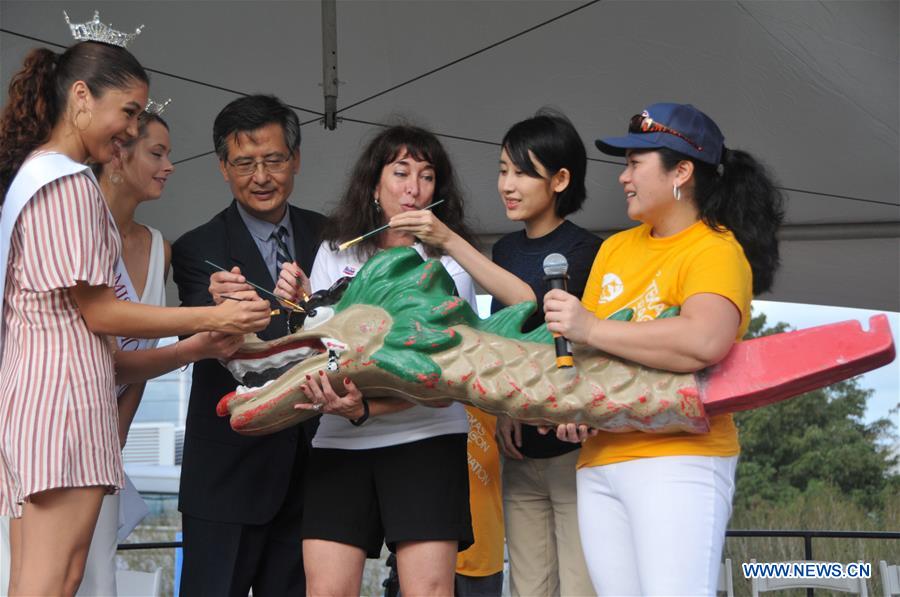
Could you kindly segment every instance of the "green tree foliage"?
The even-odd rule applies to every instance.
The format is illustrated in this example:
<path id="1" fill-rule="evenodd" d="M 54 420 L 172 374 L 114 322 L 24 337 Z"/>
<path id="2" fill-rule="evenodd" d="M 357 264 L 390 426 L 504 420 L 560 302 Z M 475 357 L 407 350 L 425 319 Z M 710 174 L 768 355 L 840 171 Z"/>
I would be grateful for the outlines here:
<path id="1" fill-rule="evenodd" d="M 851 379 L 777 404 L 736 414 L 735 420 L 739 430 L 742 453 L 737 472 L 736 509 L 752 508 L 766 502 L 787 504 L 806 492 L 827 485 L 835 487 L 856 504 L 875 515 L 883 510 L 885 496 L 900 489 L 900 477 L 896 473 L 897 458 L 891 455 L 890 444 L 895 427 L 887 418 L 870 423 L 864 422 L 866 403 L 873 391 L 859 387 L 858 379 Z M 784 331 L 788 326 L 784 322 L 767 328 L 765 314 L 752 318 L 747 337 L 763 336 Z"/>

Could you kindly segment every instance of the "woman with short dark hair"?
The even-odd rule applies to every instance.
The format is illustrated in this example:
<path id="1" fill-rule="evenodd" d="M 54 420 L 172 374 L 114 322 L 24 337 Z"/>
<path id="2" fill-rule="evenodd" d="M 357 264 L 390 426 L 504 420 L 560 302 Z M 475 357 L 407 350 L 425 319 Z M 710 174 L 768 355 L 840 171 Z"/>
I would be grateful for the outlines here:
<path id="1" fill-rule="evenodd" d="M 587 160 L 584 144 L 571 122 L 562 113 L 544 108 L 534 116 L 514 124 L 503 137 L 499 159 L 498 190 L 508 219 L 522 223 L 525 229 L 505 235 L 494 244 L 492 262 L 433 213 L 412 211 L 391 218 L 392 228 L 415 234 L 421 241 L 437 245 L 457 260 L 475 280 L 493 296 L 491 312 L 528 300 L 540 305 L 547 288 L 542 264 L 548 254 L 559 253 L 568 261 L 568 288 L 580 295 L 602 239 L 565 218 L 580 209 L 586 198 L 585 180 Z M 581 552 L 577 522 L 575 472 L 577 446 L 539 435 L 535 426 L 524 424 L 502 415 L 496 418 L 496 439 L 503 457 L 503 510 L 510 568 L 510 588 L 513 595 L 553 594 L 590 594 L 591 587 Z M 530 331 L 543 323 L 543 312 L 538 309 L 523 325 L 523 331 Z M 474 548 L 502 552 L 502 542 L 495 545 L 476 544 Z"/>

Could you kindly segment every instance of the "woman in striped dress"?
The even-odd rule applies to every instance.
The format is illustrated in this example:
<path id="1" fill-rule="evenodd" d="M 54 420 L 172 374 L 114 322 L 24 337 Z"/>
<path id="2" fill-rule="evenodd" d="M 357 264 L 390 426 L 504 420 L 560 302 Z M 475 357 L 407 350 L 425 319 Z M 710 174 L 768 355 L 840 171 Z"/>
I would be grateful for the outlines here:
<path id="1" fill-rule="evenodd" d="M 137 118 L 147 102 L 147 74 L 125 48 L 96 42 L 80 42 L 59 55 L 47 49 L 33 50 L 11 82 L 8 102 L 0 119 L 0 194 L 5 195 L 0 223 L 0 288 L 3 301 L 0 334 L 0 515 L 14 516 L 11 526 L 11 566 L 10 595 L 74 594 L 81 579 L 86 555 L 103 495 L 122 486 L 123 475 L 117 430 L 113 353 L 106 334 L 142 338 L 189 334 L 207 330 L 241 333 L 263 329 L 269 320 L 269 303 L 251 295 L 210 308 L 170 309 L 117 300 L 114 290 L 114 266 L 121 250 L 116 227 L 93 176 L 83 162 L 109 162 L 116 148 L 137 134 Z M 122 376 L 135 375 L 128 362 L 120 364 Z"/>

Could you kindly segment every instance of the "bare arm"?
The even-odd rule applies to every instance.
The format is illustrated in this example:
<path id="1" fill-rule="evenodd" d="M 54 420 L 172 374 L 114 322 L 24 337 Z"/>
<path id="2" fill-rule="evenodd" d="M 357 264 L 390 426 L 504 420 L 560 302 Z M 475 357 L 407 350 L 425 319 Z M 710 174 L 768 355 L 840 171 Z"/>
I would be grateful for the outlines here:
<path id="1" fill-rule="evenodd" d="M 119 434 L 120 446 L 124 447 L 129 429 L 140 403 L 146 385 L 146 381 L 193 362 L 207 358 L 224 358 L 234 353 L 243 343 L 243 335 L 229 335 L 218 332 L 203 332 L 166 346 L 150 349 L 130 351 L 119 351 L 115 352 L 116 383 L 129 385 L 118 398 Z"/>
<path id="2" fill-rule="evenodd" d="M 152 338 L 192 334 L 204 331 L 219 331 L 227 333 L 247 333 L 262 330 L 269 324 L 270 304 L 252 293 L 240 295 L 241 301 L 226 301 L 214 307 L 171 308 L 154 306 L 117 299 L 112 288 L 104 286 L 90 286 L 82 281 L 70 290 L 89 329 L 94 333 L 139 338 Z"/>
<path id="3" fill-rule="evenodd" d="M 733 346 L 741 320 L 740 312 L 732 302 L 720 295 L 709 293 L 694 294 L 685 301 L 679 316 L 643 322 L 627 322 L 599 319 L 585 309 L 577 298 L 560 290 L 552 290 L 545 295 L 544 306 L 548 328 L 552 332 L 560 333 L 573 342 L 587 344 L 614 355 L 650 367 L 677 372 L 694 372 L 719 362 Z"/>
<path id="4" fill-rule="evenodd" d="M 719 362 L 733 346 L 741 320 L 740 312 L 732 302 L 720 295 L 709 293 L 696 294 L 688 298 L 682 308 L 679 316 L 642 322 L 628 322 L 599 319 L 585 309 L 577 298 L 560 290 L 552 290 L 545 295 L 544 305 L 548 330 L 560 333 L 573 342 L 587 344 L 616 356 L 650 367 L 677 372 L 694 372 Z M 583 425 L 568 424 L 556 426 L 556 436 L 563 441 L 579 443 L 598 432 Z M 553 430 L 550 426 L 540 426 L 538 432 L 545 434 Z"/>
<path id="5" fill-rule="evenodd" d="M 243 336 L 239 334 L 231 335 L 215 332 L 203 332 L 166 346 L 146 350 L 128 351 L 119 351 L 115 353 L 116 379 L 117 384 L 132 384 L 142 382 L 199 360 L 210 358 L 226 358 L 235 352 L 243 343 Z"/>
<path id="6" fill-rule="evenodd" d="M 529 285 L 513 274 L 493 262 L 438 219 L 431 211 L 421 210 L 401 213 L 393 217 L 390 222 L 392 228 L 413 234 L 424 243 L 439 247 L 452 257 L 484 289 L 505 305 L 512 305 L 527 301 L 536 301 L 535 294 Z"/>
<path id="7" fill-rule="evenodd" d="M 120 448 L 124 448 L 126 442 L 128 431 L 138 408 L 145 388 L 146 383 L 135 383 L 128 386 L 118 398 L 118 431 L 120 444 Z"/>
<path id="8" fill-rule="evenodd" d="M 406 410 L 416 405 L 405 399 L 394 397 L 376 397 L 367 399 L 370 405 L 370 416 L 372 417 L 389 414 Z"/>
<path id="9" fill-rule="evenodd" d="M 500 451 L 505 457 L 520 460 L 525 458 L 519 450 L 522 446 L 522 424 L 506 415 L 501 414 L 497 416 L 497 424 L 495 434 L 498 447 Z"/>
<path id="10" fill-rule="evenodd" d="M 168 279 L 168 275 L 170 270 L 172 251 L 171 245 L 168 241 L 164 240 L 163 242 L 164 254 L 164 268 L 163 279 L 164 281 Z"/>

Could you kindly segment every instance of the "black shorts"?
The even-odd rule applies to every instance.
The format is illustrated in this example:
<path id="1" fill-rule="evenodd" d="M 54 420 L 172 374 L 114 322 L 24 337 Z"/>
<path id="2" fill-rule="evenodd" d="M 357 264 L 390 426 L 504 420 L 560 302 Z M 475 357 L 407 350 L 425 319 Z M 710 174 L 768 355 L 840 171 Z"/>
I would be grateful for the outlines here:
<path id="1" fill-rule="evenodd" d="M 458 551 L 466 550 L 474 542 L 469 505 L 467 434 L 449 434 L 400 445 L 362 450 L 313 448 L 306 471 L 302 529 L 302 539 L 320 539 L 356 546 L 365 550 L 368 558 L 379 558 L 383 542 L 394 552 L 398 543 L 409 541 L 458 541 Z"/>

